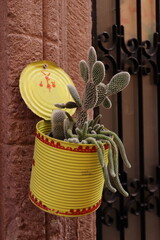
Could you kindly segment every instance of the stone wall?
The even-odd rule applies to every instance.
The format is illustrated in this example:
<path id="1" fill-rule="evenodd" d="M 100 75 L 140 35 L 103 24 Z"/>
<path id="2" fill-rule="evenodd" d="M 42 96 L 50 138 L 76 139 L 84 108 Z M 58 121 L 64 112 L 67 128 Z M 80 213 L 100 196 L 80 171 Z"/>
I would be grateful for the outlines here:
<path id="1" fill-rule="evenodd" d="M 90 215 L 78 218 L 68 218 L 53 216 L 43 212 L 34 206 L 28 199 L 28 193 L 30 174 L 33 152 L 35 125 L 39 118 L 32 113 L 26 106 L 20 95 L 19 88 L 19 77 L 22 70 L 31 62 L 44 59 L 54 61 L 68 73 L 75 83 L 81 92 L 83 83 L 79 76 L 78 64 L 81 59 L 85 59 L 88 48 L 91 44 L 91 0 L 20 0 L 0 0 L 0 57 L 1 61 L 0 82 L 0 156 L 0 181 L 1 185 L 0 208 L 0 240 L 95 240 L 95 214 Z"/>

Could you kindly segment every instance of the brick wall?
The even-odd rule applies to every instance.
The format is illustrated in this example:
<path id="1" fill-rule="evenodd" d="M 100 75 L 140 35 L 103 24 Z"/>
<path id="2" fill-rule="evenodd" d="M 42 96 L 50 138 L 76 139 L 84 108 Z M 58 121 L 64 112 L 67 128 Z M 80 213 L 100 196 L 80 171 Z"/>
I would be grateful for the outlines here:
<path id="1" fill-rule="evenodd" d="M 78 218 L 67 218 L 50 215 L 41 211 L 32 204 L 28 198 L 28 191 L 30 176 L 30 172 L 33 152 L 35 125 L 39 118 L 32 113 L 26 106 L 19 93 L 19 77 L 21 72 L 26 65 L 33 61 L 44 59 L 54 61 L 68 73 L 75 83 L 79 91 L 82 91 L 83 82 L 80 80 L 78 68 L 78 64 L 81 59 L 85 59 L 88 48 L 91 44 L 91 0 L 27 0 L 5 0 L 7 1 L 0 0 L 0 57 L 1 61 L 0 82 L 0 147 L 0 181 L 1 185 L 0 208 L 0 235 L 2 240 L 95 240 L 95 214 L 90 215 Z"/>

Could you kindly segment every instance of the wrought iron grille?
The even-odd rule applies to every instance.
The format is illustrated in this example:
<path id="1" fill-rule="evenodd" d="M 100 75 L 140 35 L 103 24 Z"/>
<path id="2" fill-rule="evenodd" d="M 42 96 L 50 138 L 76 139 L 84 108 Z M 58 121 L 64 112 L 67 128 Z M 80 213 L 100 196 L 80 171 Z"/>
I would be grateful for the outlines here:
<path id="1" fill-rule="evenodd" d="M 133 38 L 125 42 L 125 29 L 123 25 L 121 25 L 120 6 L 120 0 L 115 0 L 116 10 L 116 24 L 112 28 L 112 37 L 109 33 L 104 32 L 98 36 L 96 34 L 96 0 L 92 0 L 93 9 L 92 15 L 93 19 L 93 44 L 97 50 L 100 49 L 100 53 L 99 58 L 104 60 L 106 69 L 108 72 L 112 67 L 112 74 L 125 70 L 126 70 L 133 76 L 137 76 L 138 82 L 137 94 L 138 98 L 138 119 L 139 131 L 138 135 L 139 147 L 139 173 L 139 178 L 131 179 L 129 177 L 123 168 L 123 164 L 120 162 L 120 177 L 124 187 L 129 190 L 131 188 L 135 190 L 130 192 L 130 197 L 126 199 L 116 193 L 114 194 L 104 189 L 102 207 L 97 212 L 97 240 L 108 240 L 102 237 L 102 228 L 103 224 L 111 228 L 116 223 L 116 231 L 119 231 L 119 240 L 126 240 L 125 236 L 125 232 L 129 225 L 128 214 L 133 214 L 140 217 L 140 240 L 147 240 L 146 231 L 146 213 L 152 211 L 153 208 L 156 208 L 157 217 L 160 217 L 160 0 L 152 0 L 155 1 L 156 25 L 156 31 L 153 35 L 153 43 L 148 40 L 142 41 L 142 20 L 141 11 L 142 5 L 141 0 L 136 0 L 137 35 L 137 38 Z M 146 176 L 144 170 L 145 166 L 144 147 L 144 111 L 143 107 L 144 103 L 143 86 L 144 76 L 148 75 L 154 79 L 154 83 L 157 88 L 157 101 L 158 135 L 158 157 L 157 161 L 158 165 L 154 167 L 156 173 L 154 177 Z M 122 101 L 122 95 L 118 93 L 118 133 L 123 141 L 123 118 L 122 114 L 123 110 Z M 112 41 L 112 45 L 108 49 L 106 43 Z M 95 115 L 99 113 L 99 109 L 95 109 Z"/>

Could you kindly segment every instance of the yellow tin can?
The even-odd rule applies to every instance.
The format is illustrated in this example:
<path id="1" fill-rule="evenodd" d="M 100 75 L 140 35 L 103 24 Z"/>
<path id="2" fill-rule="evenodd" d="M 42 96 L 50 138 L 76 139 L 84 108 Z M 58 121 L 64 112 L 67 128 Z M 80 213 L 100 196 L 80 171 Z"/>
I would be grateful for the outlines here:
<path id="1" fill-rule="evenodd" d="M 99 162 L 95 145 L 91 144 L 76 144 L 63 141 L 52 138 L 46 135 L 51 131 L 50 121 L 39 121 L 36 126 L 36 133 L 34 155 L 32 167 L 29 198 L 40 209 L 49 213 L 62 216 L 75 217 L 86 215 L 95 211 L 100 206 L 104 182 L 102 170 Z M 108 162 L 108 146 L 105 144 L 105 161 Z"/>

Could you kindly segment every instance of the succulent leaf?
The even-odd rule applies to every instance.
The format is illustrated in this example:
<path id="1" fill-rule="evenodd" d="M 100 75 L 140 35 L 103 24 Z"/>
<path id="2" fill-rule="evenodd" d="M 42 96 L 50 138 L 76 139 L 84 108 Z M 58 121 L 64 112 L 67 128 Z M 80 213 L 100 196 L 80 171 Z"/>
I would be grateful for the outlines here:
<path id="1" fill-rule="evenodd" d="M 98 115 L 97 115 L 93 121 L 92 125 L 93 127 L 99 122 L 102 117 L 102 115 L 100 114 Z"/>
<path id="2" fill-rule="evenodd" d="M 115 193 L 117 191 L 111 184 L 108 171 L 107 167 L 105 166 L 103 169 L 103 173 L 105 181 L 105 184 L 108 189 L 112 192 Z"/>
<path id="3" fill-rule="evenodd" d="M 113 177 L 117 176 L 116 175 L 114 168 L 113 155 L 112 147 L 109 141 L 107 141 L 108 146 L 109 144 L 108 157 L 108 168 L 111 176 Z"/>
<path id="4" fill-rule="evenodd" d="M 66 117 L 65 112 L 61 110 L 55 110 L 52 112 L 51 119 L 51 131 L 54 138 L 58 139 L 63 140 L 65 136 L 64 135 L 64 131 L 63 126 L 64 120 Z"/>
<path id="5" fill-rule="evenodd" d="M 89 71 L 87 63 L 83 60 L 81 60 L 80 63 L 80 74 L 81 76 L 84 80 L 86 83 L 89 79 Z"/>
<path id="6" fill-rule="evenodd" d="M 66 103 L 65 108 L 69 109 L 76 108 L 77 108 L 77 104 L 74 102 L 70 101 Z"/>
<path id="7" fill-rule="evenodd" d="M 101 84 L 97 85 L 98 99 L 98 100 L 95 107 L 99 106 L 104 100 L 106 96 L 106 85 L 103 83 L 99 83 Z"/>
<path id="8" fill-rule="evenodd" d="M 109 98 L 107 97 L 106 97 L 103 102 L 103 107 L 108 108 L 106 109 L 110 109 L 112 106 L 112 104 Z"/>
<path id="9" fill-rule="evenodd" d="M 69 128 L 72 132 L 75 125 L 75 122 L 71 115 L 67 112 L 65 112 L 65 113 L 68 118 L 65 118 L 63 124 L 63 126 L 65 138 L 66 138 L 70 137 L 68 135 L 68 130 Z"/>
<path id="10" fill-rule="evenodd" d="M 93 130 L 97 131 L 98 128 L 99 130 L 100 124 L 96 123 L 98 124 L 94 125 Z"/>
<path id="11" fill-rule="evenodd" d="M 113 178 L 113 181 L 117 189 L 124 197 L 128 197 L 129 195 L 124 189 L 120 181 L 119 176 L 115 176 L 117 177 Z"/>
<path id="12" fill-rule="evenodd" d="M 87 133 L 88 129 L 88 121 L 86 121 L 83 126 L 82 129 L 82 137 L 85 137 Z"/>
<path id="13" fill-rule="evenodd" d="M 93 137 L 89 137 L 85 139 L 85 140 L 89 143 L 95 144 L 98 154 L 98 158 L 101 166 L 103 168 L 105 165 L 103 152 L 100 146 L 100 144 L 98 144 L 98 143 Z"/>
<path id="14" fill-rule="evenodd" d="M 91 70 L 93 66 L 93 65 L 97 60 L 97 55 L 95 50 L 94 47 L 90 47 L 88 53 L 88 65 L 91 73 Z"/>
<path id="15" fill-rule="evenodd" d="M 52 113 L 51 120 L 52 118 L 53 123 L 62 122 L 64 121 L 62 120 L 64 120 L 66 116 L 65 117 L 65 112 L 61 110 L 54 110 Z"/>
<path id="16" fill-rule="evenodd" d="M 111 131 L 107 130 L 108 131 L 101 131 L 101 134 L 109 134 L 113 136 L 114 138 L 114 140 L 119 149 L 122 159 L 124 163 L 127 168 L 131 168 L 131 165 L 128 160 L 126 154 L 124 146 L 121 140 L 116 133 L 115 133 Z"/>
<path id="17" fill-rule="evenodd" d="M 71 138 L 65 139 L 66 142 L 75 143 L 79 143 L 79 142 L 78 138 L 74 137 L 75 138 Z"/>
<path id="18" fill-rule="evenodd" d="M 77 127 L 75 130 L 76 133 L 80 141 L 84 138 L 83 137 L 82 130 Z"/>
<path id="19" fill-rule="evenodd" d="M 75 102 L 70 101 L 68 102 L 66 104 L 62 103 L 53 104 L 58 108 L 67 108 L 68 109 L 77 108 L 77 104 Z"/>
<path id="20" fill-rule="evenodd" d="M 89 143 L 85 140 L 83 140 L 79 143 L 83 144 L 87 144 Z"/>
<path id="21" fill-rule="evenodd" d="M 107 96 L 109 96 L 117 93 L 121 91 L 129 84 L 130 80 L 130 74 L 127 72 L 122 72 L 115 74 L 110 81 L 106 86 Z"/>
<path id="22" fill-rule="evenodd" d="M 68 84 L 68 89 L 72 97 L 76 103 L 79 108 L 81 106 L 81 102 L 80 97 L 78 93 L 76 88 L 70 84 Z"/>
<path id="23" fill-rule="evenodd" d="M 75 122 L 75 121 L 71 115 L 67 112 L 65 112 L 66 115 L 71 122 Z"/>
<path id="24" fill-rule="evenodd" d="M 65 108 L 66 104 L 62 103 L 57 103 L 53 105 L 56 107 L 59 108 Z"/>
<path id="25" fill-rule="evenodd" d="M 92 125 L 94 120 L 92 119 L 93 120 L 88 120 L 88 126 L 91 127 Z"/>
<path id="26" fill-rule="evenodd" d="M 100 61 L 96 61 L 98 62 L 95 62 L 92 69 L 91 76 L 92 79 L 95 84 L 96 85 L 100 84 L 103 80 L 105 76 L 105 69 L 104 64 Z"/>

